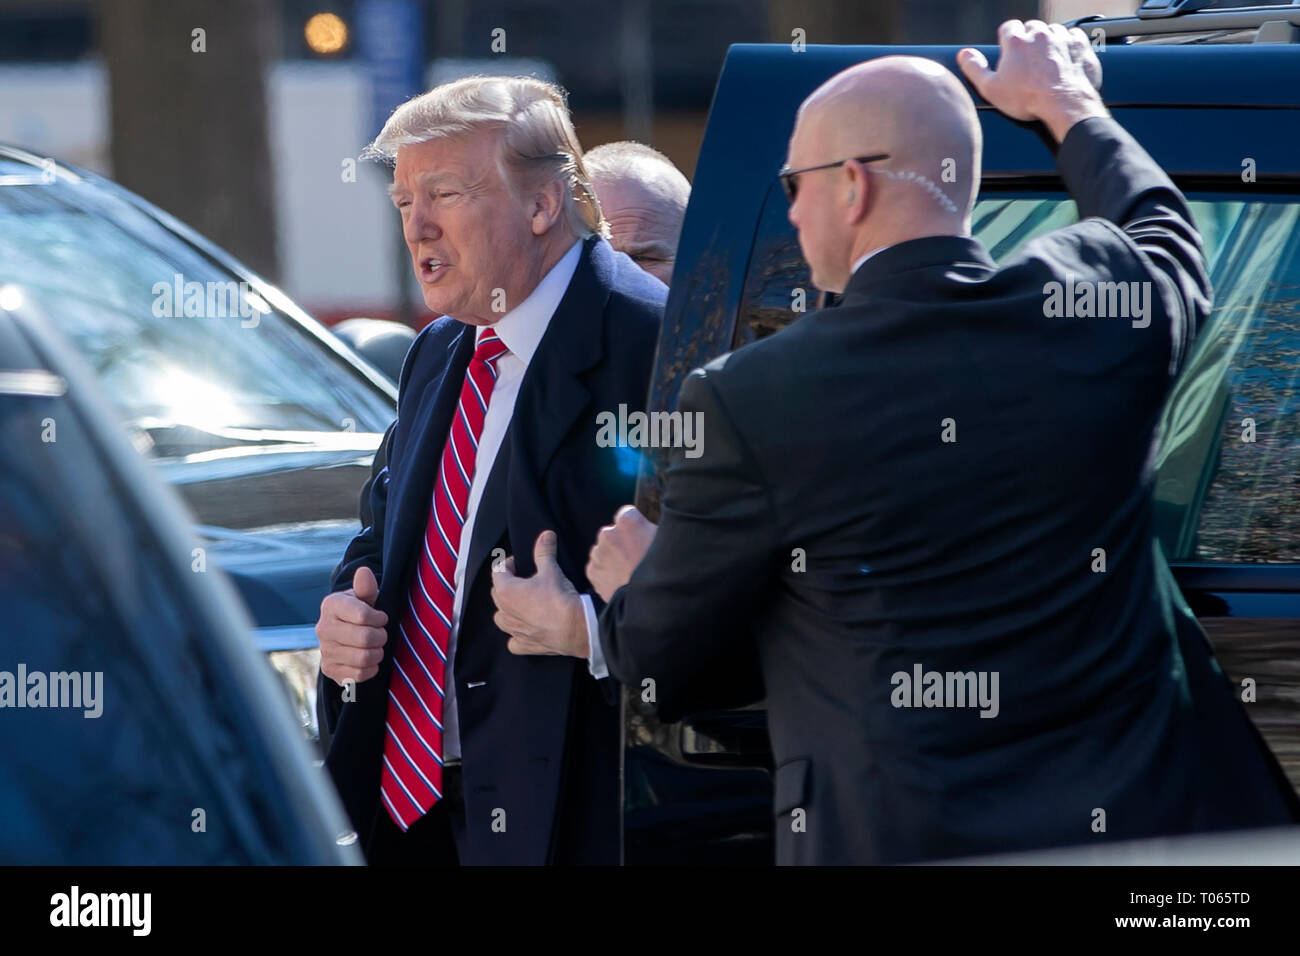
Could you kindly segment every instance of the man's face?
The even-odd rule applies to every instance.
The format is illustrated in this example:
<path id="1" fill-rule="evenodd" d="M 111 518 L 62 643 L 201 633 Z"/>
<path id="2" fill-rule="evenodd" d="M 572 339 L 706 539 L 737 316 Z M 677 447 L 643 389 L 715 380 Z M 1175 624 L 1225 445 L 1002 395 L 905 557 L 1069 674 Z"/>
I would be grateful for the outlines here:
<path id="1" fill-rule="evenodd" d="M 847 263 L 848 241 L 840 215 L 841 209 L 840 194 L 843 188 L 844 167 L 835 167 L 798 174 L 795 178 L 797 189 L 795 201 L 789 205 L 788 218 L 797 231 L 801 251 L 811 270 L 811 281 L 817 288 L 838 293 L 843 291 L 849 277 L 849 267 Z M 800 118 L 792 135 L 787 157 L 787 167 L 797 169 L 832 162 L 843 157 L 827 155 L 816 127 Z"/>
<path id="2" fill-rule="evenodd" d="M 463 136 L 447 137 L 398 148 L 391 195 L 401 214 L 404 238 L 427 306 L 434 314 L 447 315 L 472 325 L 490 325 L 525 299 L 537 282 L 541 248 L 533 232 L 528 203 L 513 196 L 496 162 L 499 131 L 485 128 Z"/>
<path id="3" fill-rule="evenodd" d="M 592 184 L 611 231 L 610 243 L 615 249 L 628 255 L 645 271 L 668 284 L 672 275 L 681 225 L 681 216 L 674 206 L 668 206 L 630 176 L 601 177 Z"/>

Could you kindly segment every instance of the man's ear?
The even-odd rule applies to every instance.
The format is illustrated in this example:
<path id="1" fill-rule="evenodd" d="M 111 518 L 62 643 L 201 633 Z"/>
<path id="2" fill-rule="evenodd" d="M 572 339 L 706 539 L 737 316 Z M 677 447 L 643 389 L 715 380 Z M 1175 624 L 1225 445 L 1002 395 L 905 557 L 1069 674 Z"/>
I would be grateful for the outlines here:
<path id="1" fill-rule="evenodd" d="M 850 180 L 847 189 L 846 198 L 847 208 L 846 212 L 848 220 L 851 225 L 857 225 L 866 217 L 870 192 L 870 184 L 867 172 L 856 164 L 845 164 Z"/>
<path id="2" fill-rule="evenodd" d="M 533 235 L 543 235 L 556 225 L 563 215 L 564 191 L 565 187 L 560 181 L 551 181 L 544 184 L 534 192 L 531 221 Z"/>

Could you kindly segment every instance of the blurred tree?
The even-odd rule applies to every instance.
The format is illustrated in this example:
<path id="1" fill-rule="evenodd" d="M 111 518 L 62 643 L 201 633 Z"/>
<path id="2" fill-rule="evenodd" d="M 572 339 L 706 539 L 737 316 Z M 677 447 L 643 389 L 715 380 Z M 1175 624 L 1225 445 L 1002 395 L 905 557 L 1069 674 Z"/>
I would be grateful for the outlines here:
<path id="1" fill-rule="evenodd" d="M 793 43 L 792 31 L 801 28 L 804 32 L 804 42 L 810 44 L 895 44 L 903 41 L 903 0 L 856 0 L 852 2 L 808 2 L 804 0 L 768 0 L 769 28 L 772 42 Z"/>
<path id="2" fill-rule="evenodd" d="M 111 123 L 111 156 L 114 178 L 204 234 L 273 282 L 277 277 L 278 263 L 266 100 L 266 69 L 278 49 L 278 4 L 255 0 L 101 0 L 97 5 L 98 30 L 109 76 Z"/>

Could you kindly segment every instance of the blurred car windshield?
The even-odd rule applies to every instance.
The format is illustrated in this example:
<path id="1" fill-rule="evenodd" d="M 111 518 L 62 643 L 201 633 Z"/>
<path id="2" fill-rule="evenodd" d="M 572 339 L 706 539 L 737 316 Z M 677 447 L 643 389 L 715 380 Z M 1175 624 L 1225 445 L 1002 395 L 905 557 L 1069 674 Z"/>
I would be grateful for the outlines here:
<path id="1" fill-rule="evenodd" d="M 90 363 L 143 449 L 157 458 L 173 458 L 252 444 L 303 442 L 334 447 L 357 447 L 357 433 L 382 433 L 395 414 L 390 400 L 342 358 L 221 265 L 107 187 L 91 179 L 42 182 L 26 164 L 0 158 L 0 283 L 16 282 Z"/>

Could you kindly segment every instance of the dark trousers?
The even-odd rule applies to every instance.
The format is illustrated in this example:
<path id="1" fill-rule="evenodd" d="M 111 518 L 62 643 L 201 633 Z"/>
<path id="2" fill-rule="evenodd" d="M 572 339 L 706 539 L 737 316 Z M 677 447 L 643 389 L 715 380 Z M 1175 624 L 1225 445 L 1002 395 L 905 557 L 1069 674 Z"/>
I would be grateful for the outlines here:
<path id="1" fill-rule="evenodd" d="M 366 851 L 367 860 L 371 866 L 455 866 L 466 854 L 465 809 L 460 765 L 451 765 L 443 769 L 443 799 L 439 801 L 404 833 L 395 823 L 380 800 Z"/>

